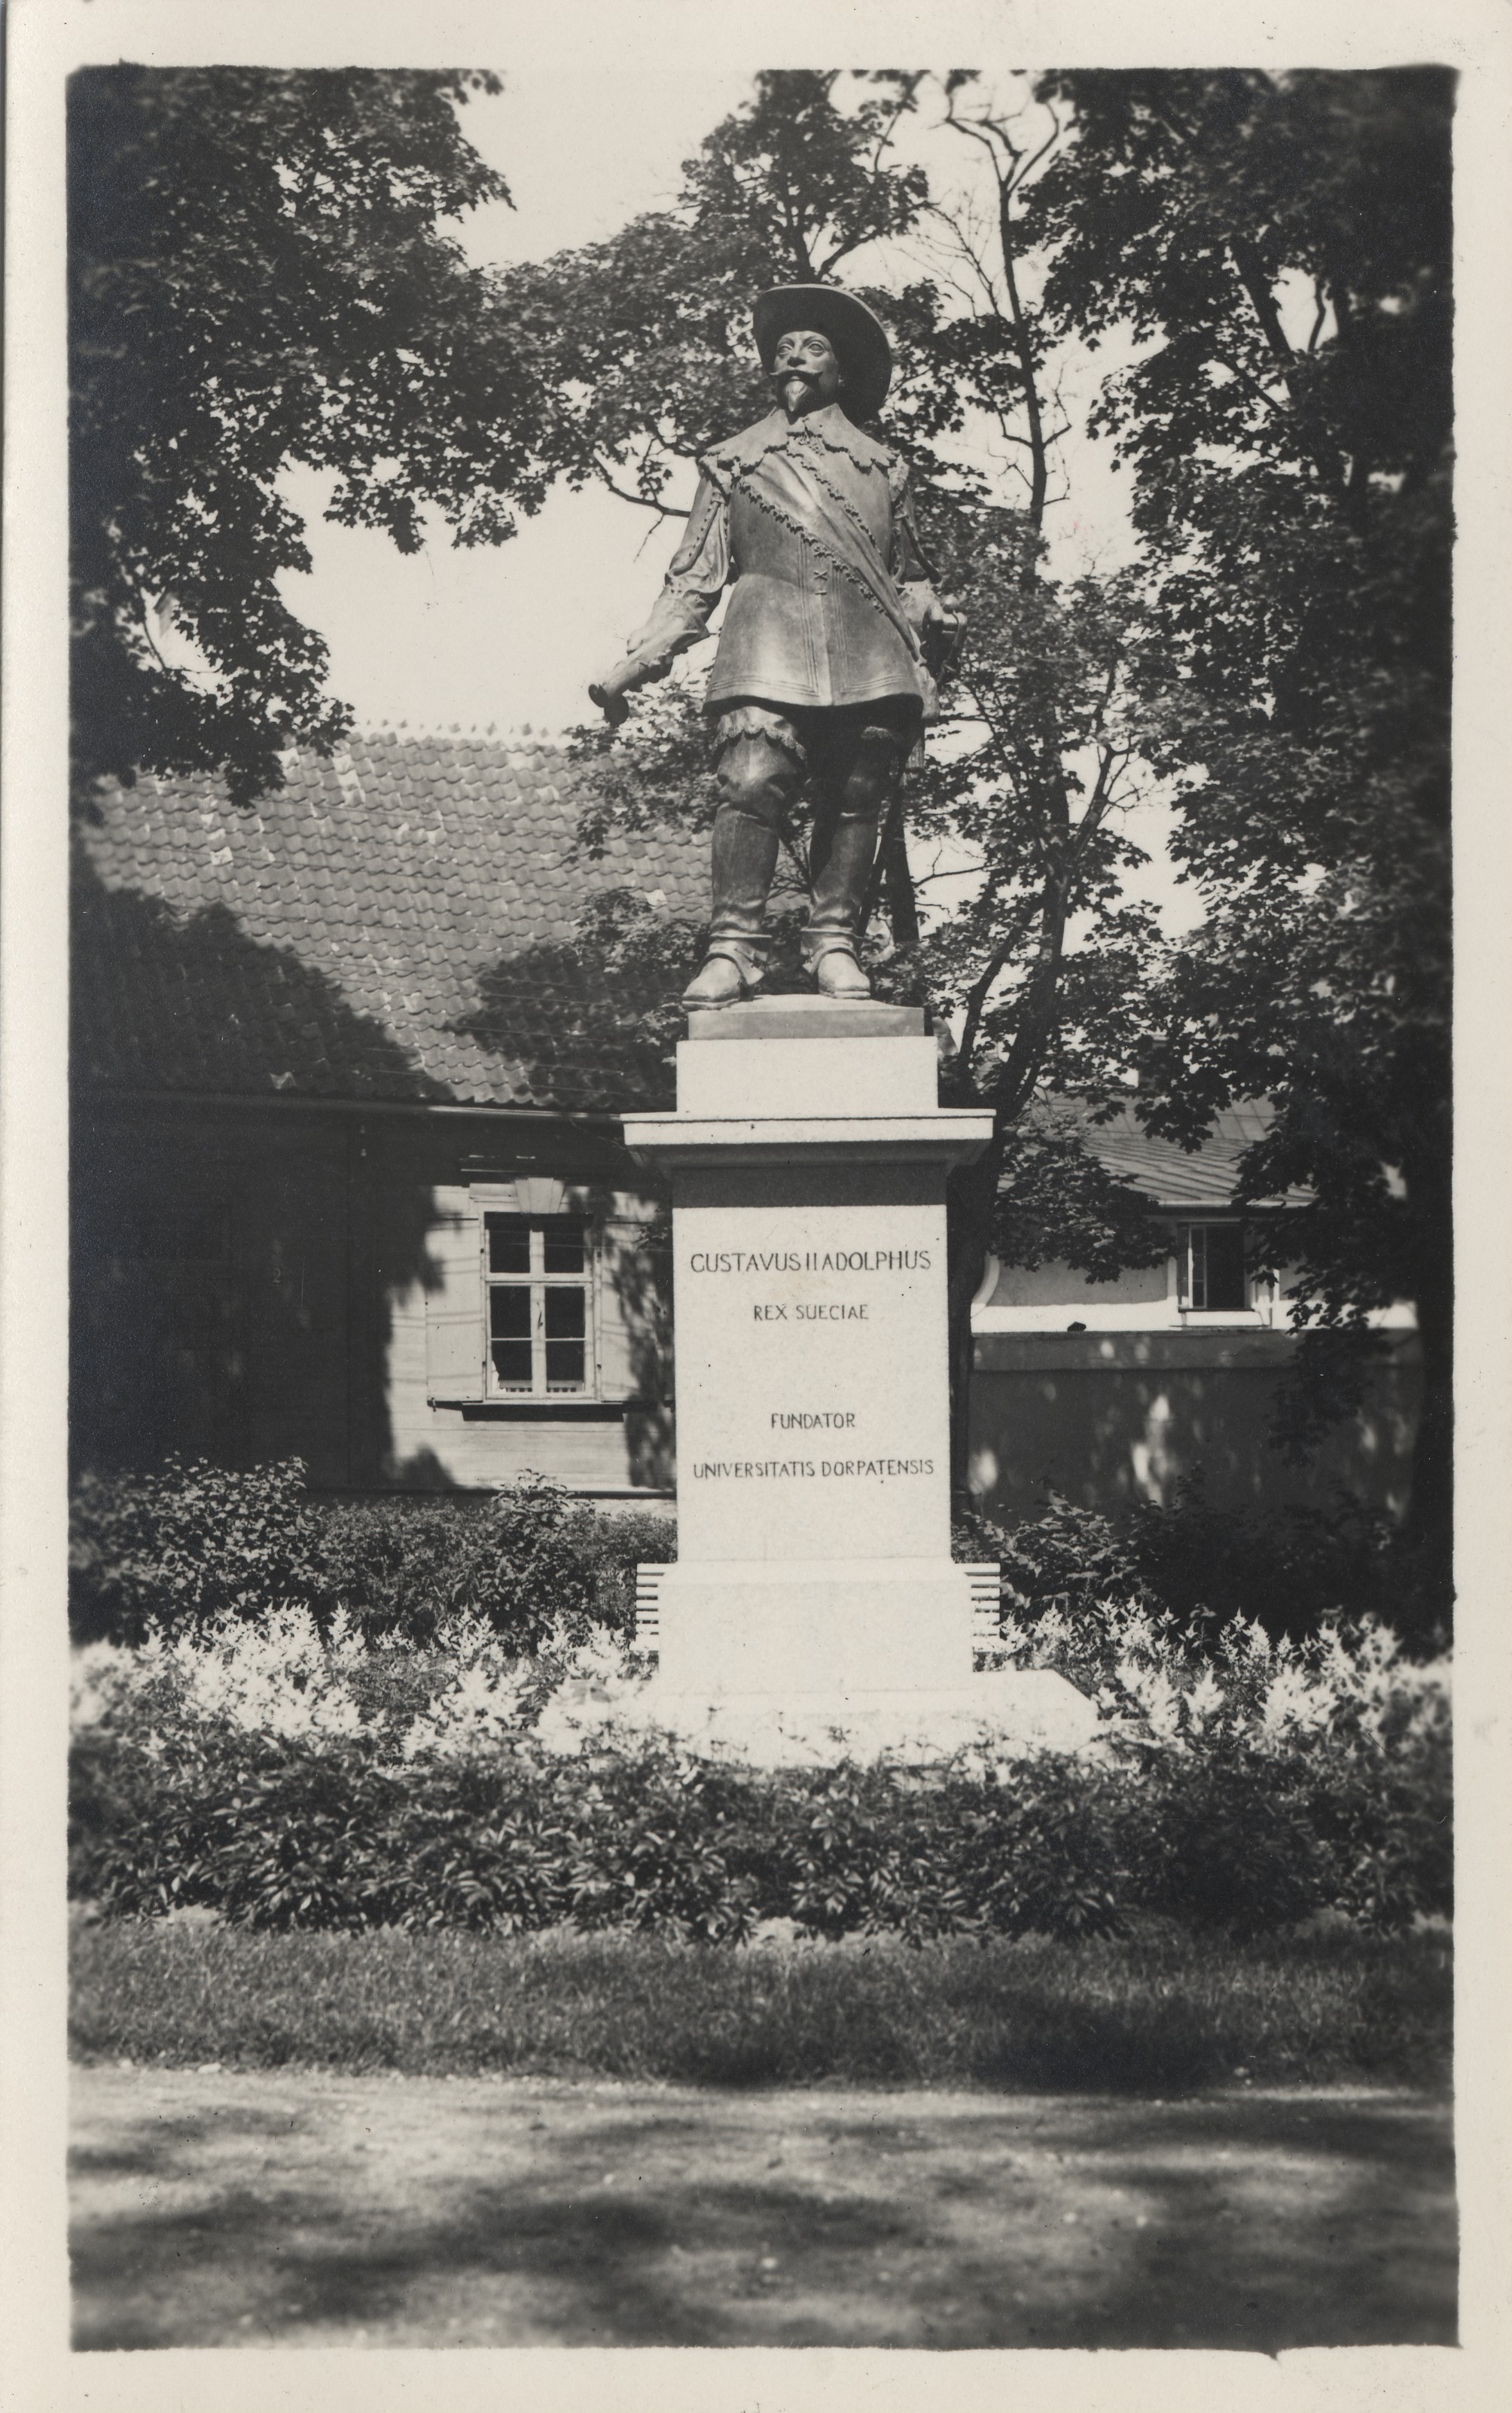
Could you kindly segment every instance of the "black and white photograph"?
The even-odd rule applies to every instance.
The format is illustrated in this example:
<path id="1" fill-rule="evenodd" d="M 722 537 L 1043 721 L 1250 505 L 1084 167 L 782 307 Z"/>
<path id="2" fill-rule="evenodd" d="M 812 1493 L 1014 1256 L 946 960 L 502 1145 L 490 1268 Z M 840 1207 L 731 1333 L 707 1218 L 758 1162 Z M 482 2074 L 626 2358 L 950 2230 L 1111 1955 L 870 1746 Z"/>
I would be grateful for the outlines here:
<path id="1" fill-rule="evenodd" d="M 22 643 L 54 683 L 56 746 L 23 755 L 14 654 L 7 710 L 8 1091 L 52 1137 L 6 1165 L 8 1331 L 51 1301 L 56 1438 L 7 1343 L 8 1617 L 37 1634 L 58 1709 L 5 1711 L 59 1817 L 12 1888 L 56 1940 L 59 2162 L 37 2200 L 66 2208 L 68 2388 L 193 2367 L 170 2401 L 284 2404 L 320 2367 L 381 2389 L 393 2349 L 459 2349 L 477 2376 L 576 2368 L 516 2349 L 740 2349 L 676 2361 L 691 2403 L 781 2405 L 793 2370 L 839 2404 L 864 2369 L 974 2406 L 1063 2352 L 1308 2368 L 1434 2406 L 1471 2383 L 1460 2278 L 1467 2125 L 1455 2025 L 1453 1656 L 1505 1619 L 1505 1561 L 1477 1539 L 1467 1487 L 1506 1531 L 1482 1341 L 1507 1325 L 1499 1220 L 1466 1196 L 1467 1127 L 1507 1118 L 1465 1008 L 1494 917 L 1477 771 L 1450 779 L 1468 612 L 1463 157 L 1489 115 L 1464 26 L 1392 50 L 1226 21 L 1184 61 L 979 13 L 966 26 L 836 12 L 830 66 L 751 6 L 520 37 L 510 7 L 372 44 L 343 10 L 303 43 L 98 0 L 51 81 L 52 295 L 57 564 Z M 25 460 L 24 311 L 10 325 L 7 497 Z M 1490 1674 L 1461 1701 L 1460 1771 L 1497 1725 Z M 59 873 L 55 940 L 24 928 L 29 863 Z"/>

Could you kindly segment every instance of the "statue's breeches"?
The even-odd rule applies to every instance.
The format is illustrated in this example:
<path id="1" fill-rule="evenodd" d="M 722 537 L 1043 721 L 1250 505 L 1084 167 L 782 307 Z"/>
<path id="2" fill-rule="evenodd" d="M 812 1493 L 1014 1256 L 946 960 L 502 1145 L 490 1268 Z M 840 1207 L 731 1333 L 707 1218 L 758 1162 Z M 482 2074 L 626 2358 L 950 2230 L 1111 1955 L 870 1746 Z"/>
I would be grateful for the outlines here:
<path id="1" fill-rule="evenodd" d="M 777 827 L 807 782 L 819 819 L 839 815 L 874 820 L 892 798 L 918 731 L 918 706 L 909 699 L 887 698 L 864 706 L 785 711 L 751 701 L 722 710 L 716 722 L 715 742 L 720 799 Z"/>
<path id="2" fill-rule="evenodd" d="M 715 732 L 720 807 L 715 825 L 713 939 L 743 941 L 742 955 L 760 951 L 763 916 L 775 867 L 780 825 L 807 782 L 815 808 L 811 853 L 813 904 L 804 936 L 805 954 L 812 963 L 830 946 L 856 944 L 865 896 L 876 852 L 878 819 L 894 795 L 916 733 L 918 711 L 911 700 L 883 699 L 879 704 L 785 713 L 755 702 L 742 702 L 720 714 Z"/>

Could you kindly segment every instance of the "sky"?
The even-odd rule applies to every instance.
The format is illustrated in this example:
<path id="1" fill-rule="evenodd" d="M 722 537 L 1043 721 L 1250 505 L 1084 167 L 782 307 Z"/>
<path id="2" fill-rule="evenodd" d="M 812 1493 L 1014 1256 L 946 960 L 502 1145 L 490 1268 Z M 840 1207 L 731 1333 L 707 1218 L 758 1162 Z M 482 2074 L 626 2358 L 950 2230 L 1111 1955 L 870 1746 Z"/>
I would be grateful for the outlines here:
<path id="1" fill-rule="evenodd" d="M 280 580 L 291 610 L 327 638 L 332 691 L 352 705 L 359 725 L 556 733 L 595 717 L 585 689 L 621 656 L 627 635 L 645 618 L 679 536 L 681 523 L 662 521 L 602 491 L 556 491 L 503 546 L 459 550 L 437 517 L 418 555 L 402 556 L 382 532 L 340 527 L 322 519 L 334 481 L 298 467 L 285 473 L 281 489 L 304 520 L 312 571 Z M 509 74 L 502 96 L 471 99 L 462 118 L 467 137 L 508 180 L 514 205 L 487 204 L 454 229 L 468 256 L 480 264 L 538 258 L 615 234 L 633 215 L 673 203 L 683 166 L 713 126 L 749 95 L 751 74 L 722 69 L 676 72 L 657 65 L 637 79 L 617 68 Z M 1052 570 L 1064 574 L 1130 557 L 1129 482 L 1083 426 L 1098 383 L 1119 355 L 1066 355 L 1061 400 L 1075 425 L 1060 450 L 1068 498 L 1048 516 Z M 953 170 L 969 181 L 975 151 L 961 142 L 957 172 L 950 141 L 924 124 L 910 133 L 915 155 L 926 158 L 937 193 Z M 1158 901 L 1172 930 L 1197 919 L 1195 901 L 1160 860 L 1135 884 Z M 1167 818 L 1154 807 L 1131 815 L 1126 825 L 1152 855 L 1161 855 Z M 890 258 L 876 246 L 852 266 L 882 282 L 890 266 L 919 274 L 919 258 Z M 936 880 L 930 901 L 943 907 L 956 889 Z M 975 444 L 989 455 L 997 437 L 977 430 Z M 672 489 L 674 503 L 691 502 L 692 470 L 684 493 Z M 700 649 L 688 666 L 696 675 L 710 657 Z"/>

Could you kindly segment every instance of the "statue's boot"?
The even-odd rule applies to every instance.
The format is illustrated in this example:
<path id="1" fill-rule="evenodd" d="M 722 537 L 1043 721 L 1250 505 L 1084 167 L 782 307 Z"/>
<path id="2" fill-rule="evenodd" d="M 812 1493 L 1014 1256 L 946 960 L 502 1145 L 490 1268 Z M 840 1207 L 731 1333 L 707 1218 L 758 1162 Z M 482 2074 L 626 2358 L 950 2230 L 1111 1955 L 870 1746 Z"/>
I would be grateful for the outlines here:
<path id="1" fill-rule="evenodd" d="M 840 1000 L 868 999 L 871 994 L 870 983 L 857 957 L 860 922 L 878 843 L 878 816 L 842 813 L 834 822 L 827 848 L 813 881 L 813 908 L 801 937 L 804 959 L 821 995 Z"/>
<path id="2" fill-rule="evenodd" d="M 713 911 L 710 939 L 703 965 L 683 995 L 682 1003 L 690 1012 L 729 1006 L 756 992 L 764 977 L 770 940 L 763 925 L 764 909 L 778 854 L 778 836 L 776 827 L 734 805 L 723 804 L 716 816 L 712 838 Z"/>

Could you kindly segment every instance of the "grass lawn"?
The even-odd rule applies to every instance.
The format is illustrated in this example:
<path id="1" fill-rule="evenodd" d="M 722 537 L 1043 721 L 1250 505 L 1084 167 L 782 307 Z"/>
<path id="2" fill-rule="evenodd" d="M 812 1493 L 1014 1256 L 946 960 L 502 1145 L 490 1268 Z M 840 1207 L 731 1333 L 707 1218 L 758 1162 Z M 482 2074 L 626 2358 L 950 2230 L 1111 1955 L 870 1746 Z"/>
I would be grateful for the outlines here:
<path id="1" fill-rule="evenodd" d="M 668 2346 L 1248 2348 L 1453 2342 L 1455 2271 L 1451 2153 L 1445 2108 L 1407 2090 L 1254 2088 L 1170 2097 L 821 2087 L 756 2090 L 535 2078 L 416 2078 L 284 2071 L 225 2073 L 94 2067 L 76 2070 L 73 2250 L 77 2347 Z"/>
<path id="2" fill-rule="evenodd" d="M 74 1937 L 74 2338 L 81 2348 L 242 2346 L 1285 2346 L 1453 2340 L 1454 2186 L 1446 2106 L 1450 1956 L 1445 1936 L 1372 1940 L 1340 1932 L 1244 1946 L 1153 1930 L 1121 1944 L 760 1945 L 748 1950 L 682 1947 L 630 1935 L 255 1934 L 182 1922 L 80 1925 Z"/>
<path id="3" fill-rule="evenodd" d="M 505 2072 L 749 2086 L 814 2082 L 1080 2090 L 1176 2090 L 1244 2080 L 1443 2085 L 1449 2068 L 1450 1954 L 1442 1933 L 1376 1940 L 1342 1931 L 1244 1944 L 1162 1930 L 1117 1943 L 954 1942 L 912 1951 L 890 1937 L 830 1947 L 775 1942 L 742 1950 L 684 1947 L 628 1934 L 550 1933 L 512 1939 L 459 1933 L 266 1934 L 174 1921 L 82 1924 L 74 1932 L 71 2041 L 76 2059 L 254 2070 L 295 2065 L 440 2076 Z"/>

